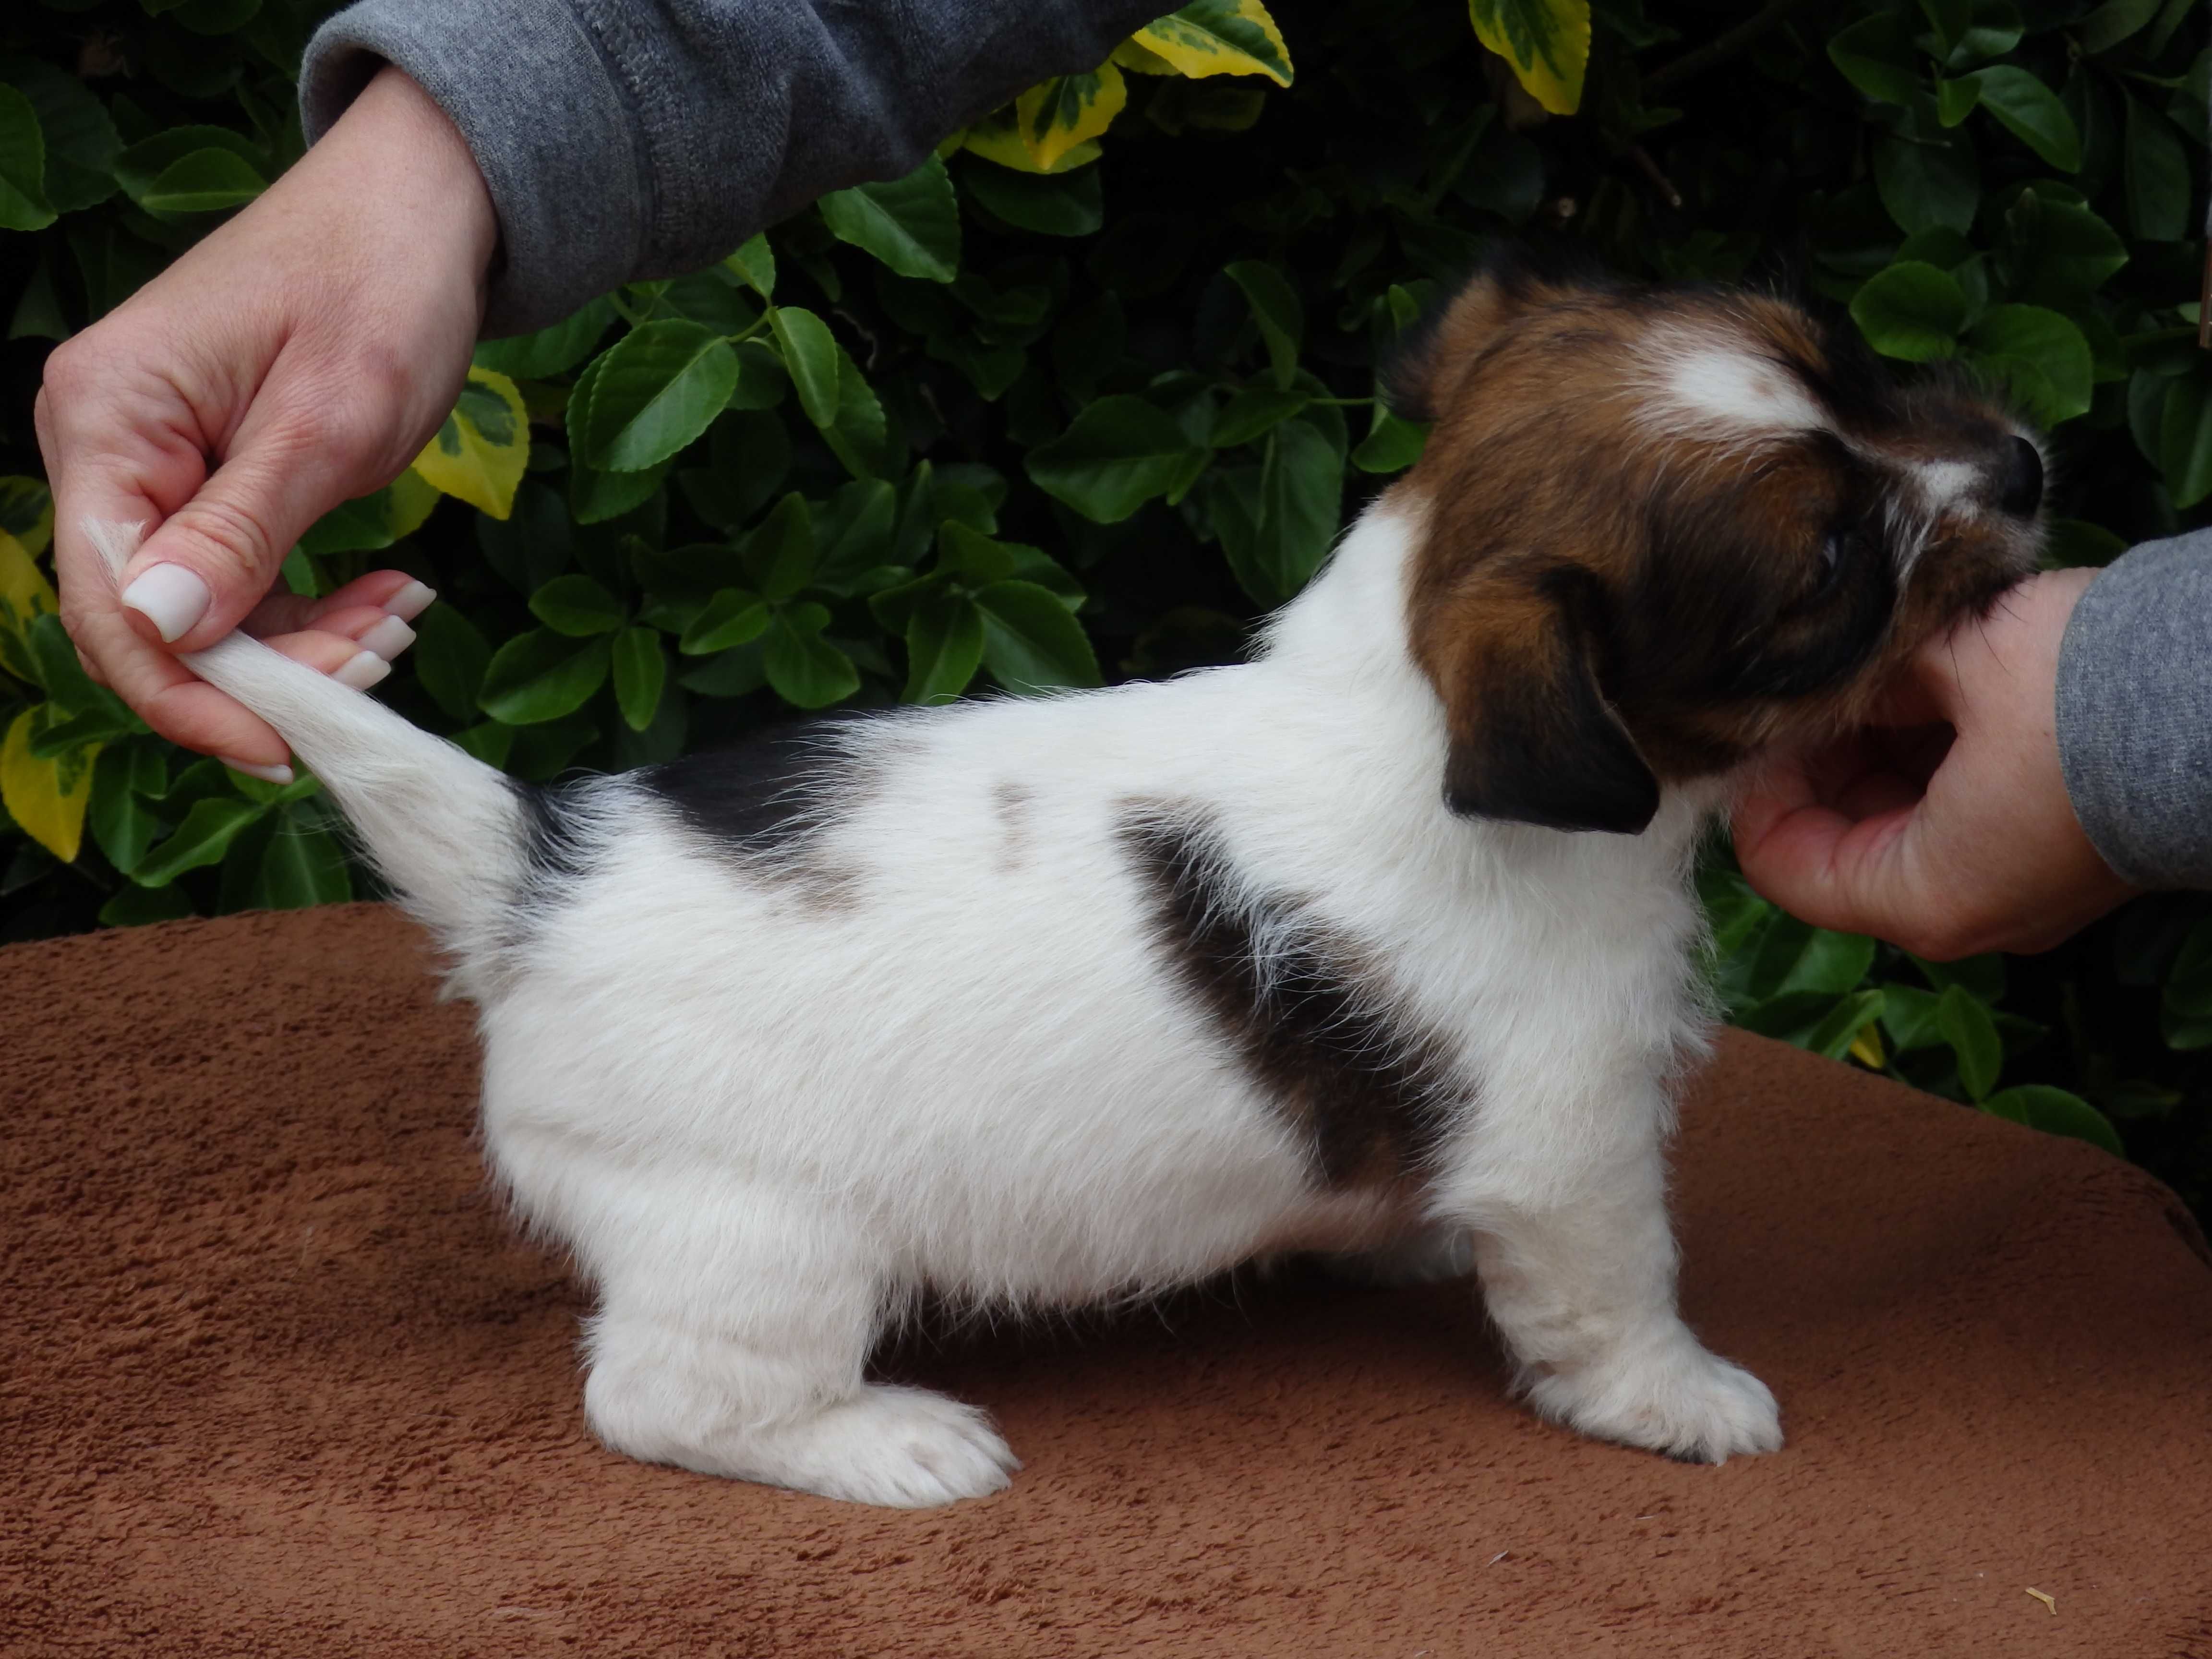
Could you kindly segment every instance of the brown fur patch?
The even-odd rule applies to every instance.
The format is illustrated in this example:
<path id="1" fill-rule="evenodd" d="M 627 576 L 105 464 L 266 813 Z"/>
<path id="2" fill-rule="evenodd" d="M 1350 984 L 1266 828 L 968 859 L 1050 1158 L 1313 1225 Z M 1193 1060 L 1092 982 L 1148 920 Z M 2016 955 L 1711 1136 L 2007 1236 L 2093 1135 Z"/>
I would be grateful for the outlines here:
<path id="1" fill-rule="evenodd" d="M 1408 592 L 1410 645 L 1444 704 L 1453 750 L 1445 790 L 1455 809 L 1565 827 L 1640 829 L 1656 798 L 1650 782 L 1711 775 L 1780 738 L 1847 724 L 1923 641 L 1987 605 L 2033 566 L 2033 524 L 1994 510 L 1996 483 L 1942 514 L 1927 503 L 1918 468 L 1944 461 L 1996 477 L 2017 427 L 2002 410 L 1953 386 L 1904 392 L 1797 308 L 1761 295 L 1581 286 L 1509 273 L 1477 279 L 1446 311 L 1423 358 L 1400 381 L 1428 403 L 1436 423 L 1425 456 L 1396 490 L 1426 526 Z M 1769 428 L 1684 403 L 1670 375 L 1699 353 L 1743 382 L 1748 408 L 1765 398 L 1780 416 Z"/>

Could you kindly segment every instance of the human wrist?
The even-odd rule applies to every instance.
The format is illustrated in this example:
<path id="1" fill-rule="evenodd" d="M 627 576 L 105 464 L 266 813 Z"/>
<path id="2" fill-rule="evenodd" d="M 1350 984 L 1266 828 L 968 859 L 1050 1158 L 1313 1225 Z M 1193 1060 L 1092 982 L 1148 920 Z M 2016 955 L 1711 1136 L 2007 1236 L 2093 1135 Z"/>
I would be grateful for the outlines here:
<path id="1" fill-rule="evenodd" d="M 368 187 L 385 192 L 405 210 L 419 236 L 447 270 L 465 273 L 477 292 L 478 313 L 501 240 L 496 213 L 484 179 L 459 131 L 428 93 L 395 65 L 385 64 L 371 79 L 310 155 L 320 172 L 353 193 Z"/>

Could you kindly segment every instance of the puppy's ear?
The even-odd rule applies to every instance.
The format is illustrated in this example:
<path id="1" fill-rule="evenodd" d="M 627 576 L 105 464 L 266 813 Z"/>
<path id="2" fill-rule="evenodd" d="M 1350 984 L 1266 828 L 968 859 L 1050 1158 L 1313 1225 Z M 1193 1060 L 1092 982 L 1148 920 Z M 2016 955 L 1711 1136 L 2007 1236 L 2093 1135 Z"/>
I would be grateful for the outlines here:
<path id="1" fill-rule="evenodd" d="M 1658 806 L 1656 778 L 1601 689 L 1597 631 L 1600 596 L 1591 574 L 1574 564 L 1524 559 L 1487 561 L 1431 602 L 1416 629 L 1417 651 L 1443 701 L 1449 742 L 1443 793 L 1452 811 L 1564 830 L 1637 833 L 1648 826 Z"/>

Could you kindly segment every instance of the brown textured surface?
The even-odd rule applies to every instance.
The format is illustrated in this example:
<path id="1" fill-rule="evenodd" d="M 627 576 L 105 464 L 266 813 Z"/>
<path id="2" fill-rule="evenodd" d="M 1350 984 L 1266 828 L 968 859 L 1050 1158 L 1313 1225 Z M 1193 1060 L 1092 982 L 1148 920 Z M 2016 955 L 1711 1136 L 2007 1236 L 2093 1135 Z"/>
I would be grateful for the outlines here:
<path id="1" fill-rule="evenodd" d="M 416 937 L 392 915 L 362 908 L 111 933 L 0 951 L 9 1304 L 0 1367 L 0 1653 L 171 1656 L 857 1655 L 1776 1656 L 2212 1656 L 2212 1277 L 2163 1188 L 2097 1152 L 1979 1117 L 1755 1039 L 1733 1036 L 1686 1109 L 1679 1176 L 1689 1315 L 1717 1349 L 1752 1364 L 1781 1396 L 1791 1443 L 1780 1455 L 1709 1469 L 1584 1443 L 1516 1412 L 1462 1290 L 1355 1291 L 1297 1276 L 1177 1300 L 1165 1316 L 947 1341 L 890 1363 L 993 1408 L 1028 1466 L 1009 1494 L 933 1513 L 875 1511 L 620 1461 L 581 1431 L 570 1291 L 556 1261 L 512 1238 L 477 1184 L 469 1012 L 433 1004 Z"/>

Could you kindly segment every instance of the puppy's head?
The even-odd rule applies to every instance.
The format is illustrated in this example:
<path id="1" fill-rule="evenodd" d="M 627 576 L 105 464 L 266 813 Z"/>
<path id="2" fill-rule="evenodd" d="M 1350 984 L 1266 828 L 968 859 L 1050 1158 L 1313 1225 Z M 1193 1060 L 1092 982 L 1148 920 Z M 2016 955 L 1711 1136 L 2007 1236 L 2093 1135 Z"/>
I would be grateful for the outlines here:
<path id="1" fill-rule="evenodd" d="M 1450 739 L 1444 794 L 1455 811 L 1573 830 L 1640 831 L 1656 811 L 1661 784 L 1721 773 L 1766 744 L 1842 727 L 1928 637 L 1986 609 L 2033 566 L 2043 489 L 2043 458 L 2033 438 L 1996 404 L 1957 384 L 1893 385 L 1853 337 L 1771 297 L 1733 290 L 1635 289 L 1505 269 L 1475 278 L 1398 372 L 1392 400 L 1401 413 L 1436 422 L 1424 458 L 1400 486 L 1425 526 L 1409 584 L 1411 647 L 1443 701 Z"/>

